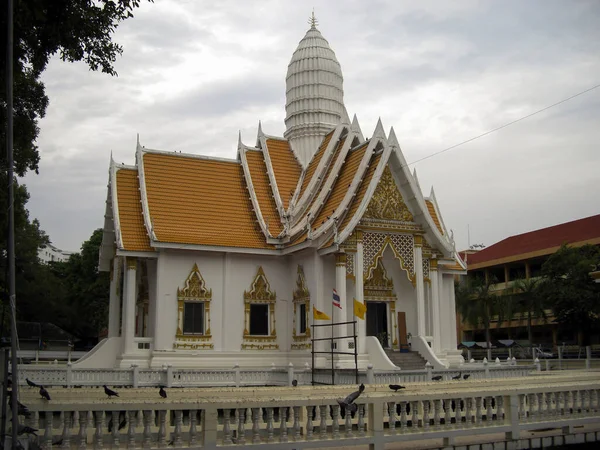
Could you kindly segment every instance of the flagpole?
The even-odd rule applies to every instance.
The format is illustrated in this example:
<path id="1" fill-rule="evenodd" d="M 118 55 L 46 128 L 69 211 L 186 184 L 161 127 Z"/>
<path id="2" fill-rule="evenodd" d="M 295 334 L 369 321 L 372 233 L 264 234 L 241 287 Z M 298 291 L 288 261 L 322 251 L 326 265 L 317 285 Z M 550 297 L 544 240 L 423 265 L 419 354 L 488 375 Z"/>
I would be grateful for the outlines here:
<path id="1" fill-rule="evenodd" d="M 11 346 L 12 392 L 11 398 L 12 414 L 12 448 L 16 450 L 20 445 L 18 441 L 18 392 L 17 335 L 16 324 L 16 307 L 15 256 L 14 227 L 14 166 L 13 143 L 13 49 L 14 42 L 13 29 L 13 0 L 7 0 L 7 41 L 6 66 L 7 137 L 7 161 L 8 195 L 8 215 L 7 258 L 9 273 L 9 299 L 11 311 Z"/>

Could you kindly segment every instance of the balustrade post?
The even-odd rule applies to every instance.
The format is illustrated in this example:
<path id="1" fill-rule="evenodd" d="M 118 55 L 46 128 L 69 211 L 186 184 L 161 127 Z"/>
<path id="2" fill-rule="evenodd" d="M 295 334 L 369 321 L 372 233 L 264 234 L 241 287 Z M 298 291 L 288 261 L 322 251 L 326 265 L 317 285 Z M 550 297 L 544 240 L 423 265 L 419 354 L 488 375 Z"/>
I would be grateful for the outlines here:
<path id="1" fill-rule="evenodd" d="M 294 378 L 294 368 L 293 363 L 290 362 L 288 365 L 288 373 L 287 371 L 288 379 L 288 386 L 292 386 L 292 385 Z"/>
<path id="2" fill-rule="evenodd" d="M 483 359 L 483 363 L 485 374 L 485 378 L 488 379 L 490 378 L 490 374 L 489 365 L 487 358 L 485 358 Z"/>
<path id="3" fill-rule="evenodd" d="M 428 381 L 432 381 L 432 371 L 433 367 L 431 363 L 428 360 L 425 365 L 426 373 L 426 380 Z"/>
<path id="4" fill-rule="evenodd" d="M 509 422 L 511 427 L 511 431 L 506 433 L 506 440 L 518 440 L 520 435 L 519 424 L 519 395 L 511 395 L 504 397 L 505 415 Z"/>
<path id="5" fill-rule="evenodd" d="M 68 388 L 72 387 L 72 364 L 70 361 L 67 364 L 66 377 L 66 383 Z"/>
<path id="6" fill-rule="evenodd" d="M 240 367 L 238 363 L 235 363 L 234 368 L 233 366 L 235 373 L 235 386 L 238 387 L 240 386 Z"/>
<path id="7" fill-rule="evenodd" d="M 586 346 L 586 369 L 588 369 L 588 371 L 591 367 L 591 346 Z"/>
<path id="8" fill-rule="evenodd" d="M 545 369 L 546 371 L 550 371 L 550 361 L 551 360 L 547 359 L 545 361 Z"/>
<path id="9" fill-rule="evenodd" d="M 203 449 L 207 450 L 210 449 L 217 449 L 217 438 L 218 416 L 218 412 L 216 407 L 209 407 L 204 410 L 201 422 L 202 423 Z"/>
<path id="10" fill-rule="evenodd" d="M 536 357 L 534 361 L 534 365 L 536 366 L 536 369 L 539 373 L 541 370 L 541 364 L 538 358 Z"/>
<path id="11" fill-rule="evenodd" d="M 132 371 L 132 382 L 133 388 L 138 388 L 139 386 L 139 367 L 137 364 L 133 364 L 131 367 Z"/>
<path id="12" fill-rule="evenodd" d="M 169 388 L 171 388 L 173 383 L 173 366 L 170 364 L 168 364 L 167 367 L 167 375 L 166 386 Z"/>
<path id="13" fill-rule="evenodd" d="M 562 366 L 563 352 L 563 347 L 558 347 L 558 356 L 559 366 L 559 370 L 562 370 Z"/>
<path id="14" fill-rule="evenodd" d="M 368 404 L 368 425 L 372 433 L 372 444 L 369 445 L 370 450 L 384 450 L 384 445 L 383 440 L 384 434 L 383 411 L 382 404 L 378 402 L 374 401 Z"/>
<path id="15" fill-rule="evenodd" d="M 46 411 L 45 414 L 45 431 L 44 438 L 45 448 L 48 450 L 52 450 L 52 439 L 53 417 L 53 413 L 50 411 Z"/>
<path id="16" fill-rule="evenodd" d="M 367 384 L 374 384 L 374 377 L 373 366 L 372 364 L 368 364 L 367 367 Z"/>

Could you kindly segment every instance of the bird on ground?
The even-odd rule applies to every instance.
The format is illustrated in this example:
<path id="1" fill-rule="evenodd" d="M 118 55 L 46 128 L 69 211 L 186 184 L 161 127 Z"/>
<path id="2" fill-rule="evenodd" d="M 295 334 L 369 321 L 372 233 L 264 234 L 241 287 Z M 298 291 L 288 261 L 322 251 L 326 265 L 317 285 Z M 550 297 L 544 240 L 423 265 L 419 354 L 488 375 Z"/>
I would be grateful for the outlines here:
<path id="1" fill-rule="evenodd" d="M 462 372 L 458 372 L 460 373 L 456 376 L 454 376 L 453 375 L 452 380 L 460 380 L 462 375 Z"/>
<path id="2" fill-rule="evenodd" d="M 17 434 L 20 435 L 27 434 L 31 434 L 37 436 L 36 432 L 39 430 L 28 426 L 19 424 L 17 431 Z"/>
<path id="3" fill-rule="evenodd" d="M 105 385 L 103 385 L 104 391 L 106 395 L 110 398 L 114 396 L 119 397 L 119 394 L 116 392 L 110 389 Z"/>
<path id="4" fill-rule="evenodd" d="M 432 381 L 440 381 L 444 378 L 440 375 L 436 376 L 434 376 L 432 377 Z"/>
<path id="5" fill-rule="evenodd" d="M 47 390 L 42 386 L 40 386 L 39 395 L 40 393 L 41 397 L 49 401 L 51 400 L 50 396 Z"/>
<path id="6" fill-rule="evenodd" d="M 405 386 L 398 385 L 394 384 L 390 384 L 389 387 L 392 391 L 393 389 L 395 393 L 396 392 L 400 389 L 405 389 Z"/>
<path id="7" fill-rule="evenodd" d="M 351 412 L 355 412 L 358 407 L 354 402 L 362 393 L 365 389 L 364 384 L 361 384 L 358 391 L 353 392 L 344 399 L 337 399 L 338 404 L 344 408 L 349 410 Z"/>
<path id="8" fill-rule="evenodd" d="M 298 385 L 298 382 L 295 378 L 292 382 L 292 386 L 295 387 Z"/>
<path id="9" fill-rule="evenodd" d="M 470 374 L 464 374 L 463 377 L 464 380 L 467 380 L 470 376 Z"/>
<path id="10" fill-rule="evenodd" d="M 26 381 L 28 385 L 28 386 L 33 387 L 39 387 L 41 386 L 32 381 L 27 378 L 26 377 Z"/>
<path id="11" fill-rule="evenodd" d="M 159 395 L 163 398 L 167 398 L 167 394 L 165 390 L 164 391 L 164 386 L 160 386 L 159 393 Z"/>
<path id="12" fill-rule="evenodd" d="M 31 413 L 28 408 L 28 407 L 23 404 L 19 401 L 17 400 L 18 415 L 22 415 L 26 417 L 30 417 Z M 7 397 L 10 401 L 9 404 L 12 408 L 12 391 L 8 391 L 7 393 Z"/>

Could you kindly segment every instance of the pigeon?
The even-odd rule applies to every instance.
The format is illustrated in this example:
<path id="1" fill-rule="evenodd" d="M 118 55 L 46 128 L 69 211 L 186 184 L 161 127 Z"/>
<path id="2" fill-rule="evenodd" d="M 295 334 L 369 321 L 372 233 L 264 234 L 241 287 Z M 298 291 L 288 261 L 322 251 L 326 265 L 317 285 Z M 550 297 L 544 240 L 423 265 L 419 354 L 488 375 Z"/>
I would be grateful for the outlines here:
<path id="1" fill-rule="evenodd" d="M 440 375 L 438 376 L 436 376 L 432 377 L 432 381 L 440 381 L 444 378 Z"/>
<path id="2" fill-rule="evenodd" d="M 39 430 L 26 425 L 23 425 L 19 424 L 17 431 L 18 435 L 28 434 L 32 434 L 36 436 L 37 436 L 36 432 Z"/>
<path id="3" fill-rule="evenodd" d="M 464 374 L 463 377 L 464 380 L 467 380 L 470 376 L 470 374 Z"/>
<path id="4" fill-rule="evenodd" d="M 456 376 L 454 376 L 453 375 L 452 380 L 460 380 L 461 378 L 462 372 L 458 372 L 460 373 Z"/>
<path id="5" fill-rule="evenodd" d="M 292 382 L 292 386 L 295 387 L 298 385 L 298 382 L 295 378 Z"/>
<path id="6" fill-rule="evenodd" d="M 26 381 L 28 385 L 28 386 L 33 387 L 39 387 L 41 386 L 32 381 L 27 378 L 26 377 Z"/>
<path id="7" fill-rule="evenodd" d="M 393 389 L 395 393 L 396 392 L 400 389 L 405 389 L 405 386 L 398 385 L 394 384 L 390 384 L 389 387 L 392 391 Z"/>
<path id="8" fill-rule="evenodd" d="M 47 390 L 42 386 L 40 386 L 39 395 L 40 393 L 41 397 L 49 401 L 51 400 L 50 396 Z"/>
<path id="9" fill-rule="evenodd" d="M 118 430 L 122 430 L 126 425 L 127 424 L 127 420 L 126 416 L 124 412 L 119 413 L 119 423 Z M 112 432 L 113 424 L 112 417 L 111 417 L 107 425 L 108 432 Z"/>
<path id="10" fill-rule="evenodd" d="M 160 386 L 159 393 L 159 395 L 163 398 L 167 398 L 167 395 L 166 391 L 165 391 L 163 386 Z"/>
<path id="11" fill-rule="evenodd" d="M 353 392 L 344 399 L 337 399 L 337 403 L 345 409 L 347 408 L 351 412 L 356 412 L 358 407 L 354 402 L 360 395 L 364 391 L 365 387 L 364 384 L 361 384 L 358 391 Z"/>
<path id="12" fill-rule="evenodd" d="M 110 398 L 114 396 L 119 397 L 119 394 L 116 392 L 110 389 L 105 385 L 103 385 L 104 391 L 106 395 Z"/>
<path id="13" fill-rule="evenodd" d="M 31 412 L 29 411 L 28 407 L 23 404 L 17 400 L 18 415 L 22 415 L 26 417 L 30 417 L 31 416 Z M 12 399 L 12 391 L 8 391 L 7 394 L 7 398 Z M 12 400 L 10 404 L 12 408 Z"/>

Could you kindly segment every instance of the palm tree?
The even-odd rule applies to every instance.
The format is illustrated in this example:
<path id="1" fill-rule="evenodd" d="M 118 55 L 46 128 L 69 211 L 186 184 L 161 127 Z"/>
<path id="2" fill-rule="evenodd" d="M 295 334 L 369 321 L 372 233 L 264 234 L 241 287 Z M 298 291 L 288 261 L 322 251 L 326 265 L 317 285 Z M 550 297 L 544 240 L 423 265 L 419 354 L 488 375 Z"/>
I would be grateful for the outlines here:
<path id="1" fill-rule="evenodd" d="M 528 338 L 530 345 L 530 351 L 532 358 L 534 358 L 533 349 L 533 344 L 532 321 L 534 317 L 540 318 L 546 324 L 547 318 L 545 300 L 541 293 L 542 279 L 538 278 L 531 278 L 527 279 L 517 280 L 513 286 L 513 292 L 519 302 L 520 309 L 522 316 L 526 314 Z"/>
<path id="2" fill-rule="evenodd" d="M 488 360 L 491 360 L 491 340 L 490 325 L 492 317 L 498 314 L 499 306 L 499 297 L 492 292 L 491 287 L 497 282 L 490 277 L 486 280 L 479 278 L 467 279 L 466 283 L 462 284 L 457 284 L 455 288 L 455 295 L 457 308 L 463 319 L 465 321 L 476 327 L 483 325 L 485 331 Z"/>

